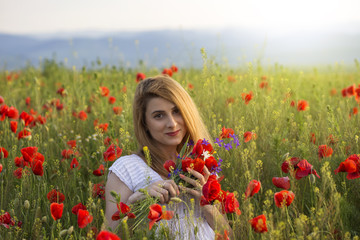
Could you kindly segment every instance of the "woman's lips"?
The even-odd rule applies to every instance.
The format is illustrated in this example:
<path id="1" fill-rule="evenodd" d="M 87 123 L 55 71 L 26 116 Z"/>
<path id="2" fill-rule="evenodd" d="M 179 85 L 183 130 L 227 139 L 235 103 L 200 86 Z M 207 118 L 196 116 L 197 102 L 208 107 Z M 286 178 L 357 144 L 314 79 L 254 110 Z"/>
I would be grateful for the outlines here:
<path id="1" fill-rule="evenodd" d="M 166 135 L 171 136 L 176 136 L 180 131 L 181 130 L 177 130 L 177 131 L 166 133 Z"/>

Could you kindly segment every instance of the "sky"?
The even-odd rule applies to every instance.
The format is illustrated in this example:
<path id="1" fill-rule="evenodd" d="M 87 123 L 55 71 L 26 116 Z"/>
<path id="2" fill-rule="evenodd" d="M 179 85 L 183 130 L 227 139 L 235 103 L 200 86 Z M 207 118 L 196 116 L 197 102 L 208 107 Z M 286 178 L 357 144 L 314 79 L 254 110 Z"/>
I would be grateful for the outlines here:
<path id="1" fill-rule="evenodd" d="M 34 34 L 64 32 L 93 31 L 141 31 L 167 29 L 216 29 L 236 27 L 240 28 L 259 29 L 270 33 L 289 33 L 293 31 L 314 31 L 330 29 L 353 25 L 360 26 L 360 0 L 245 0 L 224 0 L 220 1 L 210 0 L 183 0 L 179 1 L 169 0 L 49 0 L 0 0 L 0 32 L 14 34 Z"/>

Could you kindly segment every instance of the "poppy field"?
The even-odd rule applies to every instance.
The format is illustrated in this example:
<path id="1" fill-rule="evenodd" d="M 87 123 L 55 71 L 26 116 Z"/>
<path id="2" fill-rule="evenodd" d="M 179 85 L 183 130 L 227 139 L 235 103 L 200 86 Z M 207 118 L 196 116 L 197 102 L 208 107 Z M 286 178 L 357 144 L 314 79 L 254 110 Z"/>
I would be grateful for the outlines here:
<path id="1" fill-rule="evenodd" d="M 186 89 L 197 105 L 213 139 L 209 140 L 216 155 L 216 165 L 221 188 L 227 191 L 232 200 L 224 209 L 236 239 L 357 239 L 360 234 L 360 121 L 358 112 L 360 101 L 360 65 L 358 61 L 351 65 L 337 64 L 312 68 L 288 67 L 278 64 L 264 67 L 257 61 L 234 68 L 215 63 L 204 53 L 202 69 L 176 67 L 176 63 L 163 69 L 149 68 L 143 65 L 130 69 L 117 66 L 103 66 L 100 62 L 93 69 L 69 67 L 51 60 L 45 60 L 39 68 L 32 67 L 11 71 L 0 71 L 0 239 L 117 239 L 106 226 L 104 214 L 105 210 L 105 185 L 109 167 L 118 157 L 131 154 L 137 150 L 132 121 L 132 102 L 137 83 L 145 78 L 163 73 L 170 75 Z M 143 223 L 142 231 L 129 231 L 133 220 L 132 206 L 127 206 L 114 196 L 114 201 L 119 201 L 119 211 L 113 214 L 122 222 L 117 234 L 120 239 L 154 239 L 158 220 L 149 216 Z M 215 239 L 227 239 L 227 232 L 218 232 Z M 216 200 L 210 204 L 219 204 Z M 163 220 L 169 219 L 170 213 Z"/>

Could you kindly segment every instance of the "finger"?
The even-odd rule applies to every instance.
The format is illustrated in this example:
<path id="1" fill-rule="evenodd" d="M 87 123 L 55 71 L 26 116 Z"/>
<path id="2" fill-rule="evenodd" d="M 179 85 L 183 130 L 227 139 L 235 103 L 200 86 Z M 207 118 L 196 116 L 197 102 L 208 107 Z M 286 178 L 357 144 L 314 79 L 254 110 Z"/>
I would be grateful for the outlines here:
<path id="1" fill-rule="evenodd" d="M 199 181 L 199 180 L 194 179 L 184 176 L 186 175 L 179 174 L 180 178 L 186 182 L 192 185 L 196 188 L 202 188 L 202 186 Z"/>
<path id="2" fill-rule="evenodd" d="M 203 169 L 204 173 L 204 178 L 205 182 L 204 185 L 206 183 L 210 175 L 210 172 L 206 166 L 205 165 Z"/>
<path id="3" fill-rule="evenodd" d="M 154 189 L 150 189 L 152 190 L 149 190 L 149 195 L 154 197 L 158 198 L 161 204 L 164 204 L 165 202 L 165 200 L 163 194 L 162 194 Z"/>
<path id="4" fill-rule="evenodd" d="M 204 176 L 199 172 L 193 169 L 189 168 L 187 168 L 188 172 L 190 173 L 195 177 L 199 179 L 201 185 L 204 185 L 206 182 Z"/>
<path id="5" fill-rule="evenodd" d="M 165 202 L 168 202 L 169 200 L 169 194 L 168 190 L 160 187 L 157 187 L 156 191 L 160 193 L 163 197 Z"/>
<path id="6" fill-rule="evenodd" d="M 171 185 L 174 190 L 176 195 L 179 195 L 180 193 L 179 189 L 177 185 L 174 181 L 175 180 L 168 180 L 167 183 Z"/>
<path id="7" fill-rule="evenodd" d="M 170 182 L 166 182 L 164 186 L 164 189 L 166 189 L 170 195 L 170 197 L 174 197 L 177 196 L 177 193 L 173 186 Z"/>
<path id="8" fill-rule="evenodd" d="M 201 193 L 201 192 L 194 189 L 188 188 L 183 186 L 179 186 L 181 190 L 187 193 L 192 195 L 197 198 L 200 198 L 202 194 Z"/>

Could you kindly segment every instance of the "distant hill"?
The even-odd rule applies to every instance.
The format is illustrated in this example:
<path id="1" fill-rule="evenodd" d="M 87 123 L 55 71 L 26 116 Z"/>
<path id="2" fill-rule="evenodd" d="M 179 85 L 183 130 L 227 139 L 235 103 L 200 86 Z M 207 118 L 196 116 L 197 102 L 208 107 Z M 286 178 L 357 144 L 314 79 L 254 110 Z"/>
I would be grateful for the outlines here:
<path id="1" fill-rule="evenodd" d="M 31 35 L 33 36 L 0 34 L 0 69 L 12 69 L 24 67 L 28 64 L 38 66 L 40 59 L 53 59 L 59 62 L 64 62 L 67 58 L 67 66 L 75 65 L 79 67 L 85 65 L 90 67 L 96 65 L 97 58 L 101 60 L 102 65 L 107 64 L 128 67 L 136 67 L 141 60 L 147 67 L 167 67 L 174 63 L 181 67 L 202 67 L 201 48 L 205 48 L 208 58 L 213 58 L 217 63 L 238 66 L 255 59 L 261 60 L 264 64 L 276 62 L 285 65 L 299 65 L 330 64 L 341 62 L 352 64 L 355 58 L 360 59 L 360 31 L 354 32 L 336 31 L 297 33 L 273 36 L 268 36 L 259 32 L 239 29 L 223 29 L 221 30 L 169 30 L 138 32 L 122 32 L 104 33 L 98 32 L 39 35 Z"/>

